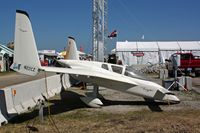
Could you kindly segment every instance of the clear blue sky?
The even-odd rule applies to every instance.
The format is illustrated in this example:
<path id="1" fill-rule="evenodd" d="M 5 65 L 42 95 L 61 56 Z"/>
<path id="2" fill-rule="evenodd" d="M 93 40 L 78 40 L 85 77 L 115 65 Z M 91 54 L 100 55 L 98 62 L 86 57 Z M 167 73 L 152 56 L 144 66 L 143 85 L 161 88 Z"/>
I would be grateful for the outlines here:
<path id="1" fill-rule="evenodd" d="M 171 40 L 200 40 L 200 0 L 108 0 L 108 25 L 109 33 L 115 29 L 118 31 L 118 38 L 108 41 L 109 45 L 107 46 L 109 50 L 115 47 L 115 40 L 122 41 L 128 40 L 129 41 L 141 40 L 143 33 L 145 37 L 144 41 Z M 8 42 L 14 40 L 15 13 L 16 9 L 26 10 L 30 16 L 35 37 L 37 43 L 38 49 L 55 49 L 58 51 L 62 50 L 66 45 L 67 37 L 72 36 L 76 38 L 78 47 L 83 46 L 85 51 L 91 52 L 92 46 L 92 0 L 1 0 L 0 5 L 0 43 L 6 44 Z"/>

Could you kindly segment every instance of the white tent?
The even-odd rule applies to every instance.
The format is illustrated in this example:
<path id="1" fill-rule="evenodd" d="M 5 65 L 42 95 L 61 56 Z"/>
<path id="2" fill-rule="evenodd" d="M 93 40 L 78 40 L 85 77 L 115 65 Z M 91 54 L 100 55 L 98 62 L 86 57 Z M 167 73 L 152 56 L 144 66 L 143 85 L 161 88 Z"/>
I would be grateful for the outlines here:
<path id="1" fill-rule="evenodd" d="M 117 42 L 116 45 L 116 53 L 120 60 L 122 60 L 123 64 L 131 65 L 134 64 L 145 64 L 149 62 L 153 64 L 160 63 L 164 63 L 164 60 L 169 58 L 171 55 L 172 54 L 178 52 L 193 52 L 197 54 L 200 54 L 200 41 L 161 41 L 141 42 L 130 42 L 127 41 L 123 42 Z M 137 56 L 137 53 L 144 53 L 143 54 L 143 56 Z M 136 53 L 136 54 L 134 54 L 132 53 Z"/>
<path id="2" fill-rule="evenodd" d="M 155 51 L 153 52 L 158 51 L 158 47 L 156 42 L 137 42 L 137 47 L 138 51 L 148 51 L 146 52 Z"/>

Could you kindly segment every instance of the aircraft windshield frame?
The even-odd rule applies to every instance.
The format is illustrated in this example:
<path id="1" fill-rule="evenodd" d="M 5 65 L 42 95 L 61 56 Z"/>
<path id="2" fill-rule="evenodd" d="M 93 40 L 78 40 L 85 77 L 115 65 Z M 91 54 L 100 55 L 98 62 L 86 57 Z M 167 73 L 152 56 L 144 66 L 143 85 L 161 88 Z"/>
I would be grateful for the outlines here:
<path id="1" fill-rule="evenodd" d="M 131 66 L 126 66 L 125 70 L 124 75 L 132 78 L 136 78 L 144 80 L 150 80 L 145 77 L 143 77 L 145 76 L 141 74 L 143 73 L 140 73 L 136 70 L 130 67 Z"/>
<path id="2" fill-rule="evenodd" d="M 123 67 L 118 66 L 114 65 L 111 65 L 111 68 L 113 72 L 120 74 L 122 74 L 123 70 Z"/>

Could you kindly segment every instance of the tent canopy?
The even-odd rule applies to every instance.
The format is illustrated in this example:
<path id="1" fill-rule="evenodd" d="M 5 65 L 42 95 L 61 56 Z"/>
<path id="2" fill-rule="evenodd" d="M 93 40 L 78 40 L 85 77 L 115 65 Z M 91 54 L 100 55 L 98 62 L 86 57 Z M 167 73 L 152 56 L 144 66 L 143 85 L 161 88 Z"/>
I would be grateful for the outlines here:
<path id="1" fill-rule="evenodd" d="M 125 41 L 127 42 L 117 42 L 116 49 L 118 50 L 119 48 L 119 51 L 128 51 L 126 52 L 133 51 L 137 51 L 137 47 L 136 42 L 129 42 Z"/>
<path id="2" fill-rule="evenodd" d="M 138 51 L 158 51 L 158 49 L 157 42 L 137 42 L 137 47 Z"/>
<path id="3" fill-rule="evenodd" d="M 131 42 L 125 41 L 127 42 L 117 42 L 116 47 L 116 52 L 123 52 L 140 51 L 145 51 L 147 52 L 156 51 L 154 52 L 159 51 L 200 51 L 200 41 L 161 41 L 141 42 Z"/>

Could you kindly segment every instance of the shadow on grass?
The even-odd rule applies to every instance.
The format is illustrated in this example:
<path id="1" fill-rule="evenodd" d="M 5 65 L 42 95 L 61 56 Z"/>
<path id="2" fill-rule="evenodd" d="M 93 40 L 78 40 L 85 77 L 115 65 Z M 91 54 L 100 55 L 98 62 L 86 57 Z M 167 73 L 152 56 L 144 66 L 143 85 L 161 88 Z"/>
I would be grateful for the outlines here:
<path id="1" fill-rule="evenodd" d="M 167 103 L 154 101 L 154 100 L 147 99 L 143 99 L 146 101 L 115 101 L 117 100 L 113 101 L 113 100 L 102 99 L 102 101 L 104 104 L 104 106 L 119 105 L 129 105 L 142 106 L 146 106 L 144 105 L 148 106 L 149 109 L 154 112 L 160 112 L 164 111 L 160 108 L 160 105 L 166 105 L 168 106 L 169 104 Z M 170 106 L 171 105 L 173 104 L 170 104 Z"/>
<path id="2" fill-rule="evenodd" d="M 81 95 L 71 91 L 62 91 L 60 94 L 60 99 L 53 100 L 49 100 L 50 106 L 51 115 L 54 115 L 69 111 L 82 108 L 87 108 L 88 106 L 83 103 L 79 98 L 83 96 Z M 159 105 L 169 105 L 166 103 L 160 102 L 156 102 L 152 100 L 146 99 L 144 100 L 146 101 L 118 101 L 114 100 L 101 99 L 104 104 L 104 106 L 121 105 L 127 105 L 144 106 L 148 106 L 151 111 L 156 112 L 161 112 L 163 111 L 160 107 Z M 38 115 L 38 109 L 35 110 L 31 112 L 22 114 L 15 117 L 9 122 L 11 123 L 22 123 L 29 120 L 36 118 Z M 47 116 L 48 114 L 48 107 L 44 107 L 44 116 Z"/>
<path id="3" fill-rule="evenodd" d="M 80 97 L 83 95 L 80 95 L 74 92 L 68 91 L 64 91 L 60 93 L 60 95 L 61 99 L 51 100 L 49 100 L 50 105 L 50 109 L 51 115 L 55 115 L 58 114 L 72 110 L 78 109 L 80 108 L 84 108 L 88 107 L 80 100 Z M 33 119 L 38 116 L 38 108 L 33 111 L 19 115 L 10 120 L 9 122 L 14 124 L 15 123 L 22 123 L 29 120 Z M 48 109 L 48 107 L 44 107 L 44 116 L 47 116 L 49 114 Z"/>

